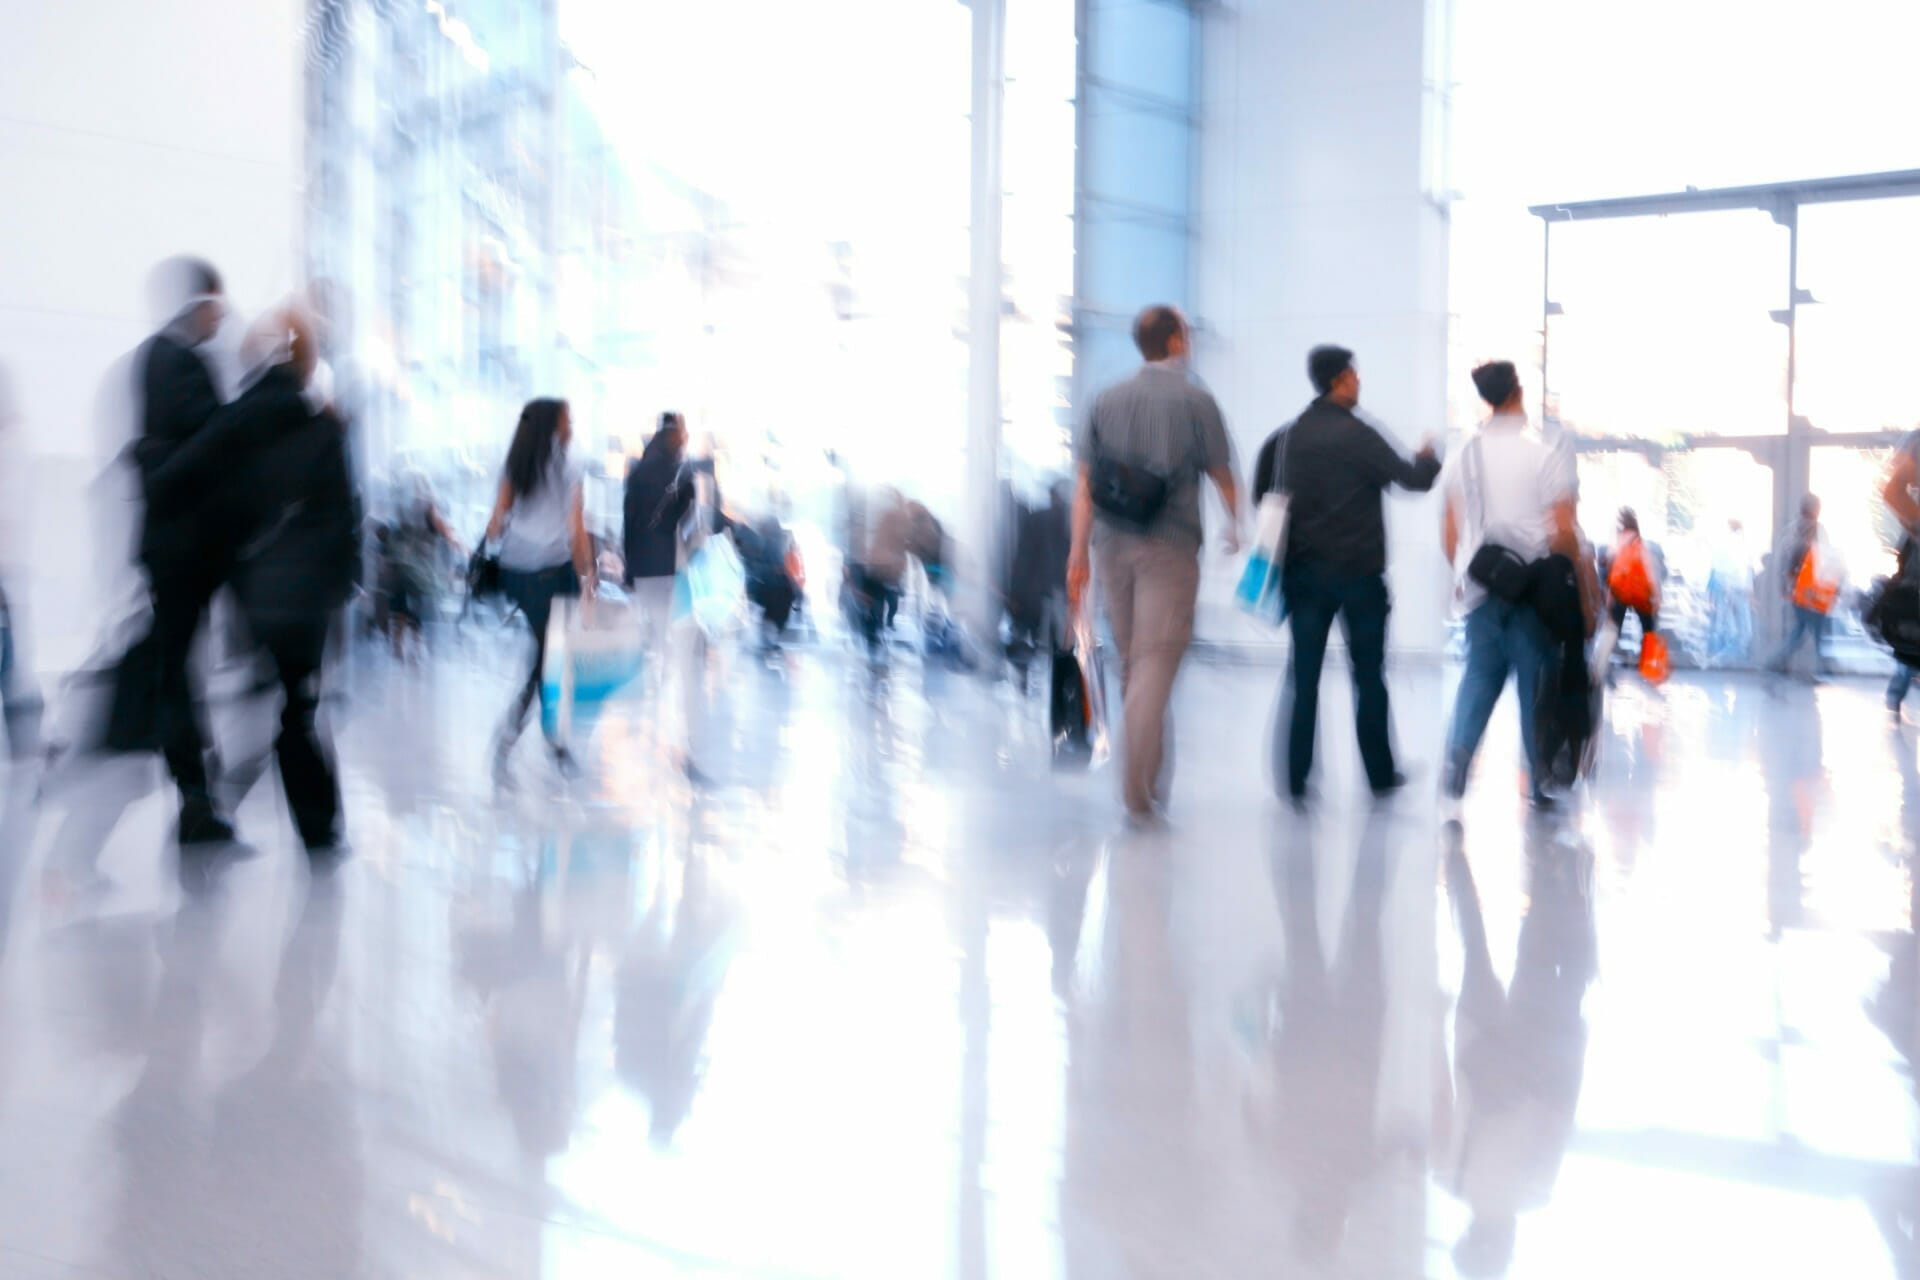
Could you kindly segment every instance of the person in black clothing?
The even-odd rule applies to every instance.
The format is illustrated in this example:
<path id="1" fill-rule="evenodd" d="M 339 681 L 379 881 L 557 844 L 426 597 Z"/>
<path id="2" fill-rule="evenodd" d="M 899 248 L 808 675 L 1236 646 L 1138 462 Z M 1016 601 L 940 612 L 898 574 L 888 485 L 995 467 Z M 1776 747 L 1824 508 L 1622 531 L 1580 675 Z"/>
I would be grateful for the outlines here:
<path id="1" fill-rule="evenodd" d="M 696 480 L 683 464 L 688 435 L 684 419 L 677 412 L 662 413 L 657 431 L 629 468 L 623 492 L 624 578 L 641 613 L 649 660 L 660 670 L 671 606 L 674 579 L 679 567 L 681 526 L 696 497 Z"/>
<path id="2" fill-rule="evenodd" d="M 244 522 L 245 538 L 235 569 L 234 584 L 248 627 L 272 663 L 285 697 L 274 752 L 294 824 L 311 858 L 336 853 L 340 840 L 340 791 L 331 751 L 317 720 L 324 653 L 332 616 L 350 597 L 360 572 L 361 507 L 352 478 L 345 427 L 330 410 L 315 410 L 305 395 L 316 361 L 309 321 L 295 310 L 272 313 L 249 341 L 262 372 L 205 435 L 231 461 L 226 480 Z"/>
<path id="3" fill-rule="evenodd" d="M 794 547 L 792 536 L 772 510 L 753 524 L 740 523 L 733 526 L 733 536 L 741 554 L 746 580 L 746 593 L 750 602 L 760 609 L 766 630 L 763 647 L 770 651 L 778 649 L 799 599 L 800 586 L 789 567 L 789 560 Z"/>
<path id="4" fill-rule="evenodd" d="M 1343 615 L 1353 671 L 1359 744 L 1369 784 L 1379 796 L 1395 791 L 1407 781 L 1394 765 L 1387 694 L 1383 672 L 1389 597 L 1385 579 L 1386 545 L 1381 493 L 1393 483 L 1417 492 L 1432 489 L 1441 465 L 1430 442 L 1409 462 L 1378 430 L 1354 414 L 1361 389 L 1351 350 L 1323 345 L 1310 351 L 1307 371 L 1318 396 L 1295 422 L 1268 438 L 1257 457 L 1253 480 L 1254 502 L 1276 488 L 1291 495 L 1281 587 L 1292 625 L 1290 712 L 1281 718 L 1287 727 L 1286 784 L 1290 799 L 1304 801 L 1312 765 L 1320 679 L 1328 638 L 1336 615 Z"/>
<path id="5" fill-rule="evenodd" d="M 1064 482 L 1057 482 L 1049 488 L 1047 505 L 1018 512 L 1013 558 L 1010 567 L 1006 603 L 1009 626 L 1008 655 L 1025 690 L 1030 665 L 1035 654 L 1053 651 L 1063 643 L 1065 609 L 1062 589 L 1071 542 L 1071 498 Z"/>
<path id="6" fill-rule="evenodd" d="M 210 451 L 189 449 L 222 405 L 211 370 L 197 349 L 214 336 L 225 313 L 221 280 L 211 264 L 183 257 L 162 264 L 153 277 L 156 294 L 165 289 L 181 300 L 168 323 L 135 356 L 142 425 L 131 452 L 140 475 L 145 507 L 139 555 L 150 577 L 153 600 L 152 640 L 157 668 L 155 732 L 180 795 L 179 842 L 184 845 L 230 841 L 233 827 L 216 812 L 209 792 L 205 735 L 187 666 L 193 643 L 214 592 L 228 579 L 237 542 L 237 515 Z"/>

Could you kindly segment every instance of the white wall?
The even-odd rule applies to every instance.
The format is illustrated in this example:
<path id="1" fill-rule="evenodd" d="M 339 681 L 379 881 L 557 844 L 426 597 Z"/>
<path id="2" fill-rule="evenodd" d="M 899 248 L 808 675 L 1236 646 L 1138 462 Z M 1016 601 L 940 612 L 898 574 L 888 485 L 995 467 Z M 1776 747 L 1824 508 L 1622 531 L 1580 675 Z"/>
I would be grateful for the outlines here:
<path id="1" fill-rule="evenodd" d="M 27 462 L 31 503 L 27 556 L 34 568 L 23 593 L 37 667 L 57 670 L 77 659 L 96 612 L 81 489 L 98 466 L 93 404 L 106 370 L 151 330 L 143 289 L 150 266 L 170 254 L 199 253 L 221 269 L 237 312 L 248 314 L 286 293 L 295 283 L 298 248 L 302 70 L 299 0 L 13 0 L 0 6 L 0 173 L 7 175 L 0 215 L 0 361 L 11 373 Z"/>
<path id="2" fill-rule="evenodd" d="M 1246 475 L 1265 436 L 1298 413 L 1311 398 L 1304 355 L 1318 341 L 1352 347 L 1363 382 L 1361 407 L 1411 450 L 1424 435 L 1444 432 L 1447 325 L 1446 217 L 1428 193 L 1443 182 L 1429 81 L 1445 19 L 1424 0 L 1233 0 L 1210 9 L 1205 23 L 1195 293 L 1196 367 L 1223 404 Z M 1389 500 L 1390 579 L 1395 601 L 1390 640 L 1401 653 L 1440 651 L 1449 589 L 1438 549 L 1438 501 L 1404 494 Z M 1265 638 L 1239 618 L 1230 606 L 1231 565 L 1209 558 L 1202 631 L 1212 637 Z"/>

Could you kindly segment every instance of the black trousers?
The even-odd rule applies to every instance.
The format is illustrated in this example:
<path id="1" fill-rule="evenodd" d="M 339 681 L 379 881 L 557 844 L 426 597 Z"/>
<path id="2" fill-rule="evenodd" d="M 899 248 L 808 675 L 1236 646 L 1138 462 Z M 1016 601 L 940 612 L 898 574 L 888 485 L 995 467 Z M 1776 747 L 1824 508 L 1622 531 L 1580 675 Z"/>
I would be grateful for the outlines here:
<path id="1" fill-rule="evenodd" d="M 340 791 L 331 745 L 318 722 L 321 678 L 330 618 L 324 614 L 314 617 L 250 619 L 255 636 L 272 663 L 284 695 L 279 731 L 274 744 L 275 759 L 296 830 L 309 850 L 329 848 L 339 839 Z"/>
<path id="2" fill-rule="evenodd" d="M 154 660 L 157 665 L 155 697 L 155 734 L 170 772 L 180 792 L 182 810 L 210 808 L 206 762 L 207 736 L 201 720 L 201 701 L 189 671 L 193 643 L 206 616 L 210 600 L 228 575 L 223 561 L 197 560 L 149 566 L 152 575 Z"/>
<path id="3" fill-rule="evenodd" d="M 1391 741 L 1389 700 L 1384 678 L 1384 655 L 1390 599 L 1383 575 L 1341 576 L 1312 563 L 1288 566 L 1282 580 L 1293 636 L 1287 728 L 1286 782 L 1290 795 L 1303 794 L 1312 768 L 1317 726 L 1318 697 L 1328 640 L 1336 616 L 1343 621 L 1352 666 L 1358 743 L 1368 781 L 1376 790 L 1389 785 L 1396 771 Z"/>
<path id="4" fill-rule="evenodd" d="M 501 580 L 504 593 L 517 607 L 532 631 L 534 642 L 532 665 L 526 680 L 509 710 L 505 736 L 510 739 L 522 732 L 536 699 L 544 702 L 543 672 L 548 630 L 554 598 L 562 596 L 577 596 L 580 590 L 578 575 L 570 562 L 534 571 L 503 570 Z"/>

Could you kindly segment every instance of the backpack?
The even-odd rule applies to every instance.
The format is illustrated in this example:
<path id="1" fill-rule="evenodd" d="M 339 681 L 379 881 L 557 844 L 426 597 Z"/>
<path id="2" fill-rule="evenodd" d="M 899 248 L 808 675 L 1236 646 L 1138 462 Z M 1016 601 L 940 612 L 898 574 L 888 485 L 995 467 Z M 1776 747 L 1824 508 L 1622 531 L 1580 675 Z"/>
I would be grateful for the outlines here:
<path id="1" fill-rule="evenodd" d="M 1797 571 L 1791 598 L 1795 605 L 1825 615 L 1831 611 L 1839 593 L 1839 583 L 1822 562 L 1826 559 L 1817 540 L 1810 543 Z"/>
<path id="2" fill-rule="evenodd" d="M 1653 597 L 1653 582 L 1648 557 L 1643 539 L 1636 535 L 1623 547 L 1617 551 L 1608 575 L 1608 588 L 1615 600 L 1637 611 L 1651 612 Z"/>
<path id="3" fill-rule="evenodd" d="M 1909 667 L 1920 667 L 1920 567 L 1903 555 L 1903 568 L 1894 577 L 1877 579 L 1868 594 L 1861 613 L 1862 623 L 1870 634 L 1891 648 L 1896 659 Z"/>

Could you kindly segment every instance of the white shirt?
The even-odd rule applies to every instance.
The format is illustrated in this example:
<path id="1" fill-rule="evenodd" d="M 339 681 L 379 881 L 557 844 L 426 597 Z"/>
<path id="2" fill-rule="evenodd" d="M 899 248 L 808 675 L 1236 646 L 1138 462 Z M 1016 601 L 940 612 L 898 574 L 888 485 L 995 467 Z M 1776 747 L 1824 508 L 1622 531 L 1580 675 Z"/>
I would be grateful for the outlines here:
<path id="1" fill-rule="evenodd" d="M 1460 535 L 1454 563 L 1457 603 L 1462 614 L 1478 607 L 1486 598 L 1485 590 L 1467 576 L 1466 570 L 1478 548 L 1489 542 L 1506 547 L 1530 562 L 1547 555 L 1553 532 L 1553 507 L 1577 497 L 1577 468 L 1571 443 L 1565 438 L 1549 443 L 1522 415 L 1494 414 L 1471 441 L 1448 460 L 1440 482 L 1446 500 L 1456 513 Z"/>
<path id="2" fill-rule="evenodd" d="M 572 563 L 571 514 L 583 491 L 583 471 L 568 452 L 554 460 L 538 488 L 530 495 L 515 497 L 500 543 L 500 563 L 504 569 L 532 572 Z"/>

